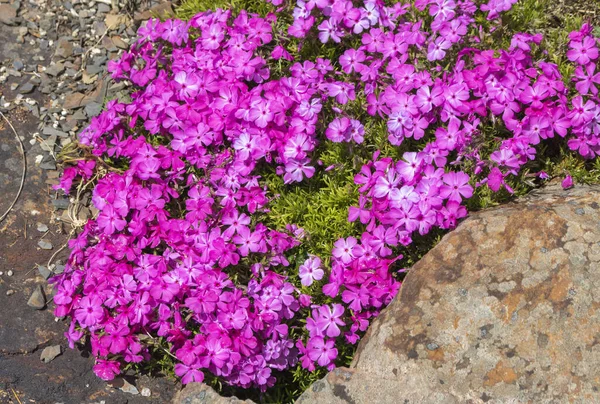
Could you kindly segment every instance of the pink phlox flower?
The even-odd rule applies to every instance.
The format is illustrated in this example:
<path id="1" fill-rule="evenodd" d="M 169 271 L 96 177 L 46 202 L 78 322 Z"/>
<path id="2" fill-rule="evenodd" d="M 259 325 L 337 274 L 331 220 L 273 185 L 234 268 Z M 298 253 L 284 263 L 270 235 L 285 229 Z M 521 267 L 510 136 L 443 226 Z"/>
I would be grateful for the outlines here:
<path id="1" fill-rule="evenodd" d="M 572 187 L 574 183 L 572 177 L 569 175 L 567 175 L 563 180 L 561 183 L 563 189 L 568 189 Z"/>
<path id="2" fill-rule="evenodd" d="M 473 194 L 473 187 L 468 184 L 469 180 L 469 176 L 463 172 L 451 172 L 445 174 L 443 178 L 444 184 L 440 189 L 440 196 L 450 201 L 461 202 L 463 198 L 470 198 Z"/>
<path id="3" fill-rule="evenodd" d="M 452 46 L 452 42 L 451 42 L 442 36 L 438 36 L 435 40 L 430 42 L 428 46 L 427 60 L 432 61 L 440 60 L 444 58 L 446 54 L 446 50 L 447 50 Z"/>
<path id="4" fill-rule="evenodd" d="M 238 245 L 238 250 L 242 257 L 248 256 L 250 252 L 256 253 L 257 252 L 266 252 L 266 246 L 263 233 L 259 231 L 251 232 L 249 228 L 244 226 L 239 228 L 236 236 L 233 237 L 232 241 Z"/>
<path id="5" fill-rule="evenodd" d="M 102 299 L 96 295 L 92 295 L 90 296 L 85 296 L 79 301 L 78 306 L 74 313 L 74 317 L 82 327 L 87 328 L 94 326 L 104 319 L 105 313 L 104 309 L 102 306 Z"/>
<path id="6" fill-rule="evenodd" d="M 578 63 L 580 65 L 587 65 L 590 61 L 598 58 L 598 49 L 596 45 L 596 40 L 592 37 L 587 36 L 580 40 L 574 40 L 569 43 L 570 50 L 566 53 L 567 57 L 570 61 Z"/>
<path id="7" fill-rule="evenodd" d="M 349 237 L 346 239 L 341 238 L 334 243 L 334 248 L 332 251 L 332 255 L 336 258 L 340 260 L 344 263 L 348 263 L 354 258 L 353 251 L 357 243 L 357 239 L 353 237 Z"/>
<path id="8" fill-rule="evenodd" d="M 197 361 L 193 363 L 188 365 L 183 363 L 179 363 L 175 364 L 174 369 L 174 374 L 181 378 L 182 384 L 197 383 L 202 383 L 204 379 L 204 373 L 200 370 L 201 364 Z"/>
<path id="9" fill-rule="evenodd" d="M 323 43 L 327 43 L 330 39 L 336 43 L 341 42 L 341 38 L 344 34 L 340 30 L 337 23 L 336 23 L 331 19 L 326 19 L 318 26 L 319 32 L 319 36 L 318 34 L 319 40 Z"/>
<path id="10" fill-rule="evenodd" d="M 407 152 L 403 154 L 403 159 L 406 161 L 399 161 L 396 165 L 396 171 L 405 181 L 409 182 L 413 180 L 416 174 L 418 174 L 422 168 L 424 161 L 422 153 L 411 152 Z"/>
<path id="11" fill-rule="evenodd" d="M 321 262 L 320 258 L 316 257 L 309 257 L 299 268 L 299 276 L 301 280 L 301 284 L 304 286 L 311 286 L 314 281 L 322 280 L 324 272 L 321 266 Z"/>
<path id="12" fill-rule="evenodd" d="M 319 315 L 317 319 L 317 325 L 323 334 L 329 337 L 338 337 L 341 333 L 339 326 L 344 326 L 345 324 L 341 317 L 344 312 L 344 307 L 340 304 L 332 304 L 331 306 L 327 305 L 321 306 L 318 310 Z"/>
<path id="13" fill-rule="evenodd" d="M 112 380 L 120 373 L 120 365 L 117 361 L 97 359 L 95 365 L 93 366 L 93 370 L 96 375 L 103 380 L 107 381 Z"/>
<path id="14" fill-rule="evenodd" d="M 364 66 L 362 63 L 366 60 L 366 56 L 362 50 L 348 49 L 340 58 L 340 64 L 342 67 L 343 71 L 349 74 L 354 72 L 360 73 Z"/>

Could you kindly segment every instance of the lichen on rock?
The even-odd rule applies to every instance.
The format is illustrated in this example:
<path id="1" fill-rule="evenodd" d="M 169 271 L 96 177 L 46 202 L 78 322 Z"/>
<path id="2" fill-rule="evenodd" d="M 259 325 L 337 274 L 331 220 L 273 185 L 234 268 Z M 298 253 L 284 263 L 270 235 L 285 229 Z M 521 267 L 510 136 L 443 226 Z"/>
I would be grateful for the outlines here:
<path id="1" fill-rule="evenodd" d="M 361 343 L 350 369 L 336 369 L 319 382 L 319 389 L 309 388 L 298 401 L 306 403 L 410 403 L 549 402 L 598 402 L 600 386 L 600 187 L 581 187 L 565 191 L 555 186 L 535 192 L 515 203 L 474 214 L 448 235 L 410 271 L 398 296 L 374 323 Z"/>

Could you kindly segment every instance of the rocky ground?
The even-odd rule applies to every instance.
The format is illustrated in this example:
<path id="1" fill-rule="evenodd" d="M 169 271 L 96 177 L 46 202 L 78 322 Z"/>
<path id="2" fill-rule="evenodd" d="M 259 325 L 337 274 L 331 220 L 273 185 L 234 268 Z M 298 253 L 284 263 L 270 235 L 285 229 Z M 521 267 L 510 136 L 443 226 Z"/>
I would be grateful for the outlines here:
<path id="1" fill-rule="evenodd" d="M 63 335 L 67 324 L 54 318 L 51 303 L 52 287 L 45 282 L 51 273 L 60 271 L 68 253 L 65 245 L 74 221 L 85 219 L 91 214 L 83 199 L 81 206 L 69 209 L 70 201 L 51 189 L 58 179 L 57 156 L 62 148 L 73 142 L 77 134 L 101 109 L 106 100 L 125 96 L 126 84 L 112 82 L 106 74 L 106 62 L 119 56 L 133 39 L 137 25 L 155 13 L 169 13 L 170 4 L 121 4 L 107 0 L 84 0 L 62 1 L 40 0 L 24 1 L 0 0 L 0 110 L 6 119 L 0 116 L 0 207 L 0 218 L 19 194 L 17 202 L 5 219 L 0 221 L 0 350 L 0 403 L 165 403 L 172 397 L 176 386 L 167 379 L 142 377 L 117 381 L 113 386 L 102 382 L 92 372 L 93 361 L 85 351 L 67 349 Z M 23 191 L 19 193 L 23 169 L 23 155 L 11 125 L 15 130 L 24 146 L 26 169 Z"/>

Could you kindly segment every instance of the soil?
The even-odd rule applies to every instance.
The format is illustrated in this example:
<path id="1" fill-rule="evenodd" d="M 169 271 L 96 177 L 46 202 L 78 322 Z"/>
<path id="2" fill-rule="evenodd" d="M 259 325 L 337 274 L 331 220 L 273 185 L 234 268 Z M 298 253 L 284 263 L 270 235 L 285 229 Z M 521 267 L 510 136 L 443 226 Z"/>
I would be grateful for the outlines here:
<path id="1" fill-rule="evenodd" d="M 596 26 L 600 23 L 600 0 L 553 0 L 549 6 L 549 12 L 559 23 L 563 17 L 569 15 L 578 15 L 583 17 L 584 22 L 589 22 Z"/>
<path id="2" fill-rule="evenodd" d="M 58 196 L 49 184 L 57 182 L 58 170 L 42 170 L 36 162 L 36 157 L 44 154 L 39 143 L 30 141 L 38 130 L 39 119 L 20 105 L 4 113 L 22 139 L 25 147 L 27 170 L 23 190 L 16 205 L 0 224 L 0 327 L 0 404 L 49 403 L 79 404 L 84 403 L 168 403 L 178 387 L 174 381 L 164 378 L 137 377 L 127 379 L 141 392 L 145 387 L 151 390 L 151 397 L 126 393 L 96 377 L 91 369 L 95 361 L 85 351 L 69 349 L 63 334 L 69 324 L 53 317 L 52 288 L 40 274 L 38 265 L 46 266 L 49 260 L 67 241 L 67 231 L 55 218 L 52 202 Z M 22 158 L 19 146 L 9 125 L 0 116 L 0 214 L 6 211 L 16 195 L 21 181 Z M 20 44 L 15 41 L 19 27 L 6 25 L 0 22 L 0 63 L 6 64 L 18 59 L 26 64 L 36 64 L 31 55 L 42 55 L 49 60 L 52 48 L 45 53 L 27 42 Z M 44 289 L 48 304 L 43 310 L 36 310 L 26 303 L 38 284 Z M 12 99 L 18 94 L 10 89 L 13 83 L 23 84 L 30 77 L 25 73 L 20 77 L 10 76 L 8 80 L 0 85 L 0 96 Z M 45 346 L 60 345 L 63 353 L 48 363 L 41 362 L 40 355 Z M 49 108 L 49 97 L 36 90 L 26 96 Z M 66 248 L 54 256 L 54 262 L 66 259 L 68 252 Z M 46 250 L 37 246 L 40 240 L 52 243 L 52 249 Z M 33 1 L 20 6 L 36 10 Z M 47 226 L 48 231 L 39 232 L 38 225 Z M 7 4 L 0 0 L 0 5 Z"/>

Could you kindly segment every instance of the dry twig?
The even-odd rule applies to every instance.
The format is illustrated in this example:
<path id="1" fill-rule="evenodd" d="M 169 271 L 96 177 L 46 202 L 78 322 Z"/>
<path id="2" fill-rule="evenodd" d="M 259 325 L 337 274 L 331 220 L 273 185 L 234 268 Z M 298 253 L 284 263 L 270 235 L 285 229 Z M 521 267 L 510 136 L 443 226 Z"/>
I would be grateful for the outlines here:
<path id="1" fill-rule="evenodd" d="M 26 171 L 27 165 L 24 147 L 23 143 L 17 133 L 14 127 L 4 114 L 0 110 L 0 114 L 4 120 L 5 120 L 12 130 L 19 144 L 22 157 L 23 165 L 23 169 L 21 181 L 18 192 L 17 192 L 16 196 L 11 204 L 7 210 L 0 218 L 1 223 L 8 215 L 13 208 L 21 194 L 23 189 L 26 175 Z"/>
<path id="2" fill-rule="evenodd" d="M 54 253 L 50 258 L 48 261 L 47 265 L 47 269 L 52 273 L 54 273 L 54 269 L 52 268 L 51 270 L 52 262 L 57 255 L 67 247 L 68 247 L 68 241 L 63 245 L 56 251 Z M 68 236 L 69 241 L 74 234 L 75 232 L 75 229 L 71 230 L 71 231 Z"/>
<path id="3" fill-rule="evenodd" d="M 13 388 L 11 388 L 11 390 L 14 396 L 18 402 L 20 404 L 22 404 L 22 402 Z"/>

